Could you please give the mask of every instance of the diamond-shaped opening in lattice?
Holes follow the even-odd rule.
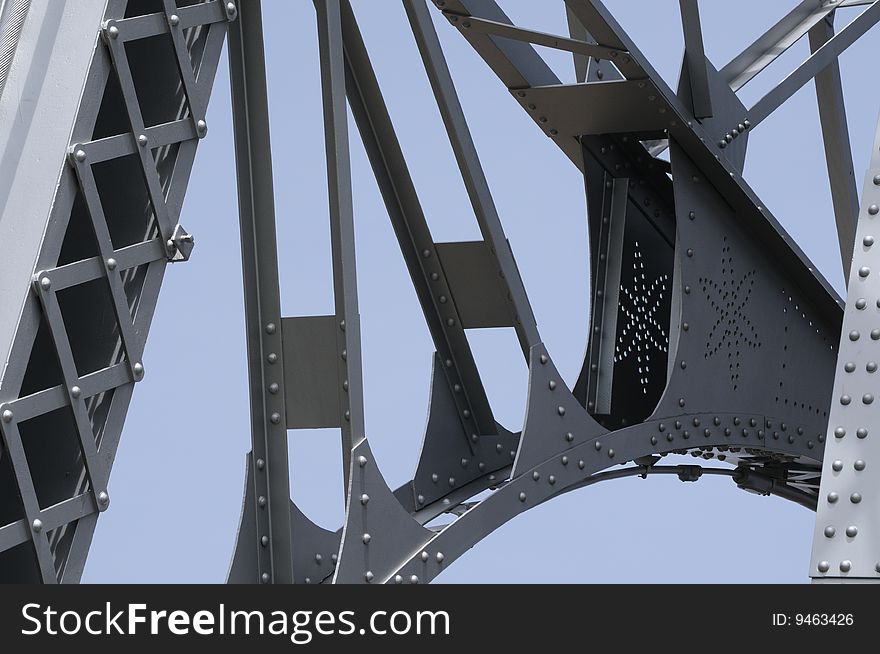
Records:
[[[33,584],[41,582],[41,577],[33,544],[30,539],[25,542],[5,551],[0,552],[0,577],[4,584]]]
[[[93,131],[92,139],[94,140],[131,132],[131,126],[118,78],[116,74],[110,74],[105,85],[100,106]]]
[[[0,528],[18,521],[24,517],[24,513],[11,461],[0,443]]]
[[[124,16],[126,18],[150,14],[164,12],[164,5],[163,0],[130,0],[127,4]]]
[[[88,486],[86,478],[82,452],[72,410],[68,405],[61,408],[20,423],[19,429],[23,446],[36,493],[39,506],[44,509],[70,498],[83,491]]]
[[[19,396],[24,397],[63,384],[63,377],[48,324],[42,312],[40,312],[40,321],[25,372]]]
[[[124,45],[135,87],[137,97],[144,123],[147,127],[170,122],[188,117],[190,112],[180,74],[171,36],[166,33],[155,36],[128,42]]]
[[[102,278],[59,291],[57,297],[78,375],[82,376],[100,370],[123,360],[124,356],[117,321],[107,280]]]
[[[140,158],[134,154],[120,158],[95,164],[92,168],[113,247],[117,249],[154,238],[157,233],[154,209],[147,190]]]
[[[93,227],[81,190],[77,188],[68,224],[63,241],[58,261],[58,267],[74,262],[98,256],[100,254]]]

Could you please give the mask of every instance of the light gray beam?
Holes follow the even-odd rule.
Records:
[[[502,276],[509,290],[509,297],[516,316],[516,331],[526,358],[531,348],[541,342],[536,322],[526,291],[509,247],[462,108],[427,7],[423,0],[405,0],[404,4],[444,123],[483,237],[497,260]]]
[[[774,61],[834,10],[840,2],[823,3],[819,0],[802,0],[799,4],[720,70],[721,77],[736,92]]]
[[[880,16],[880,1],[876,1],[843,29],[816,51],[784,80],[754,105],[749,111],[748,117],[754,128],[808,82],[836,60],[841,53],[876,24]]]
[[[833,206],[837,228],[844,279],[848,277],[852,256],[859,205],[858,193],[855,179],[839,63],[836,59],[815,77],[817,98]],[[810,50],[814,53],[834,36],[833,17],[829,16],[813,27],[809,33]]]
[[[288,450],[283,387],[270,394],[271,384],[284,385],[280,295],[278,273],[274,199],[261,7],[259,0],[240,3],[238,20],[230,24],[229,55],[241,236],[253,456],[257,469],[252,471],[256,497],[263,498],[257,510],[257,538],[268,535],[268,546],[255,548],[260,553],[256,580],[275,583],[293,583]]]
[[[700,119],[712,116],[712,106],[701,24],[697,0],[680,0],[680,8],[685,44],[685,55],[691,86],[692,101],[694,117]]]

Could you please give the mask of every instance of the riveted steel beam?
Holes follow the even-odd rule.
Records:
[[[282,343],[280,291],[279,287],[267,91],[263,43],[261,2],[253,0],[242,5],[229,37],[230,67],[238,189],[245,305],[252,437],[252,455],[255,510],[256,530],[250,533],[255,540],[267,537],[266,545],[252,543],[258,554],[257,569],[251,571],[251,583],[293,583],[288,450],[283,384],[284,355]],[[239,547],[249,547],[248,543],[239,543]]]

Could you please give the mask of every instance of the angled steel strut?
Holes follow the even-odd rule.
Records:
[[[838,56],[880,20],[880,1],[804,0],[720,69],[706,57],[698,0],[679,0],[685,48],[678,86],[670,89],[601,1],[564,0],[568,34],[552,34],[513,24],[495,0],[435,0],[436,13],[422,0],[401,1],[480,231],[478,241],[435,241],[349,0],[314,0],[320,60],[334,296],[332,315],[282,316],[261,1],[81,0],[75,12],[68,4],[32,0],[22,21],[22,2],[0,17],[0,115],[16,115],[16,124],[0,124],[0,244],[0,345],[6,355],[0,385],[0,581],[78,582],[98,515],[110,506],[107,482],[131,392],[144,375],[143,348],[167,262],[189,260],[195,240],[180,224],[180,209],[197,142],[207,134],[205,111],[227,28],[239,202],[252,439],[237,542],[227,581],[234,583],[422,583],[431,581],[473,545],[516,515],[565,493],[620,477],[674,474],[687,483],[708,475],[727,475],[744,491],[786,499],[818,512],[810,575],[819,580],[880,580],[875,502],[880,501],[872,418],[880,327],[872,226],[880,210],[880,166],[875,155],[858,200]],[[443,18],[473,47],[528,116],[583,174],[589,235],[591,316],[581,373],[569,388],[542,337],[434,26]],[[365,425],[348,117],[350,108],[434,346],[430,401],[419,461],[410,481],[392,490],[378,468]],[[754,129],[812,79],[815,84],[841,261],[850,281],[846,306],[742,176]],[[289,498],[288,429],[338,428],[346,518],[336,531],[319,527]],[[513,433],[497,421],[467,337],[473,328],[513,328],[530,371],[523,429]],[[811,55],[753,106],[747,108],[737,93],[786,50],[806,36]],[[571,53],[574,83],[561,81],[534,46]],[[34,103],[17,105],[36,73],[58,82],[42,85]],[[58,41],[47,46],[26,31],[56,25]],[[848,25],[834,29],[838,7],[864,7]],[[660,464],[670,454],[689,454],[701,464]],[[19,62],[50,62],[35,73]],[[22,123],[47,124],[45,131],[23,129]]]

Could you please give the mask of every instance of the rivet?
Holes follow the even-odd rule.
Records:
[[[583,470],[585,466],[585,462],[583,460],[579,460],[578,463],[578,468],[582,470]]]
[[[519,499],[521,502],[525,502],[527,497],[525,493],[524,492],[520,492],[519,495]]]
[[[366,582],[370,582],[374,579],[374,575],[371,571],[367,571],[364,576]]]
[[[79,386],[74,386],[70,388],[70,393],[73,398],[77,398],[81,397],[82,392]]]
[[[868,213],[873,216],[873,215],[877,215],[880,211],[880,207],[879,206],[875,204],[871,204],[868,209]]]
[[[840,399],[840,403],[845,406],[850,404],[851,402],[851,397],[848,395],[842,395]]]
[[[172,27],[176,27],[179,23],[180,20],[178,15],[172,13],[169,17],[169,22]]]
[[[827,501],[832,504],[836,503],[838,501],[839,497],[838,493],[833,491],[827,495]]]
[[[557,407],[557,412],[560,416],[564,416],[566,412],[566,409],[562,406],[561,405]]]
[[[666,437],[668,442],[672,442],[674,439],[674,437],[672,433],[668,433]]]
[[[443,553],[441,552],[437,552],[435,556],[437,563],[441,563],[444,561],[445,557]]]
[[[102,491],[98,493],[97,500],[100,505],[105,505],[109,503],[109,496],[106,491]]]
[[[267,360],[270,364],[274,364],[277,362],[278,358],[276,353],[269,353],[267,356]]]
[[[266,333],[271,335],[275,333],[276,331],[276,326],[275,324],[270,322],[266,325],[265,329]]]
[[[362,455],[358,457],[358,462],[360,467],[364,467],[367,463],[367,458]]]
[[[145,147],[148,143],[148,137],[144,134],[142,134],[137,137],[138,144],[142,147]]]
[[[873,183],[876,185],[880,185],[880,175],[875,175],[873,179]]]
[[[262,458],[258,458],[256,462],[256,465],[259,470],[261,470],[264,468],[265,464],[264,460]]]
[[[856,365],[852,362],[846,362],[844,368],[847,373],[851,373],[854,372]]]
[[[86,152],[80,149],[81,150],[77,150],[74,154],[74,157],[76,161],[81,163],[86,161],[87,157],[87,156]]]
[[[265,535],[261,537],[261,544],[263,547],[267,547],[269,542],[269,537]]]
[[[846,536],[852,538],[856,537],[858,533],[858,529],[855,525],[851,525],[846,528]]]
[[[538,481],[540,478],[540,474],[538,471],[534,471],[532,475],[532,477],[534,481]]]
[[[683,398],[679,398],[678,402],[680,407],[684,407],[685,405],[685,399]]]
[[[569,461],[568,456],[564,455],[561,457],[561,461],[562,465],[567,465]]]
[[[601,450],[602,446],[601,442],[600,441],[596,441],[594,444],[594,447],[596,451],[597,451]]]
[[[870,268],[866,266],[862,266],[861,268],[860,266],[858,273],[860,277],[865,278],[869,276],[870,274]]]
[[[652,436],[650,440],[651,440],[651,445],[652,445],[656,446],[658,442],[657,438],[654,436]]]
[[[108,258],[106,261],[106,265],[108,269],[112,271],[116,269],[118,264],[117,263],[116,259],[112,258]]]
[[[32,528],[34,532],[38,533],[42,531],[43,525],[42,521],[39,519],[35,519],[32,524]]]
[[[456,482],[455,477],[450,476],[447,481],[449,486],[452,487],[454,487]]]
[[[361,504],[364,505],[368,504],[368,503],[370,499],[369,495],[365,493],[361,495],[360,500]]]
[[[845,560],[840,563],[839,568],[841,572],[848,572],[852,569],[852,564],[850,560]]]
[[[880,328],[876,328],[872,330],[870,335],[871,335],[872,340],[880,340]]]
[[[196,122],[196,128],[198,133],[201,138],[206,134],[207,130],[207,124],[205,120],[201,119]]]
[[[267,573],[262,573],[261,578],[262,583],[269,583],[270,579],[270,575]]]
[[[119,29],[115,26],[110,26],[107,31],[108,35],[113,39],[117,38],[119,34]]]
[[[833,538],[836,532],[835,528],[834,527],[829,525],[824,528],[824,532],[823,532],[826,538]]]
[[[864,461],[860,459],[854,462],[853,466],[856,471],[862,471],[865,469],[866,465]]]
[[[3,411],[2,415],[2,419],[4,423],[9,423],[13,420],[14,416],[13,412],[11,410],[7,409]]]
[[[548,362],[548,358],[547,355],[543,354],[540,357],[540,362],[541,364],[545,364]]]
[[[861,493],[855,492],[851,494],[850,499],[851,503],[856,504],[860,503],[862,499]]]
[[[424,504],[426,500],[424,496],[425,495],[419,494],[417,498],[419,504]]]
[[[422,561],[425,562],[428,560],[429,556],[428,552],[426,551],[422,551],[420,555]]]
[[[608,457],[610,458],[614,458],[615,454],[614,450],[610,448],[608,451]]]
[[[555,485],[556,481],[556,477],[555,476],[551,474],[548,478],[548,483],[551,485]]]
[[[860,333],[856,330],[852,330],[849,334],[849,339],[852,341],[857,341],[860,337]]]
[[[864,404],[870,404],[874,401],[874,397],[873,394],[867,393],[868,394],[864,394],[862,400]]]
[[[551,380],[548,385],[550,390],[555,390],[555,389],[557,385],[555,381],[553,380]]]
[[[321,554],[320,553],[316,553],[314,557],[316,563],[319,564],[322,562],[323,558]]]
[[[417,575],[412,575],[410,578],[410,583],[413,584],[417,584],[419,583],[419,579]]]
[[[834,460],[832,464],[832,469],[837,472],[841,471],[843,467],[843,462],[840,460]]]
[[[281,418],[280,414],[276,412],[277,413],[272,413],[270,417],[270,420],[272,424],[279,424],[281,420]]]
[[[265,496],[259,496],[258,499],[258,503],[260,507],[265,507],[267,500]]]
[[[863,237],[863,245],[867,247],[871,247],[874,243],[874,237],[870,235],[867,235]]]
[[[818,571],[822,573],[827,573],[830,568],[830,564],[826,561],[822,561],[818,563],[817,567]]]
[[[870,361],[866,364],[866,368],[867,372],[871,373],[876,372],[877,368],[877,363],[873,361]]]
[[[866,307],[867,303],[865,299],[866,298],[858,298],[855,303],[855,307],[859,310],[864,310]]]
[[[48,290],[51,286],[51,282],[50,278],[46,277],[42,277],[40,281],[40,285],[44,290]]]
[[[843,438],[845,436],[846,432],[844,428],[842,427],[839,427],[835,428],[834,433],[835,437],[839,438]]]
[[[369,533],[364,533],[362,536],[362,540],[363,544],[367,545],[371,541],[371,537]]]
[[[135,378],[139,380],[139,379],[143,377],[144,373],[144,368],[141,362],[136,362],[133,367],[133,371]]]
[[[279,385],[274,382],[269,385],[268,389],[271,394],[277,394],[279,390]]]

